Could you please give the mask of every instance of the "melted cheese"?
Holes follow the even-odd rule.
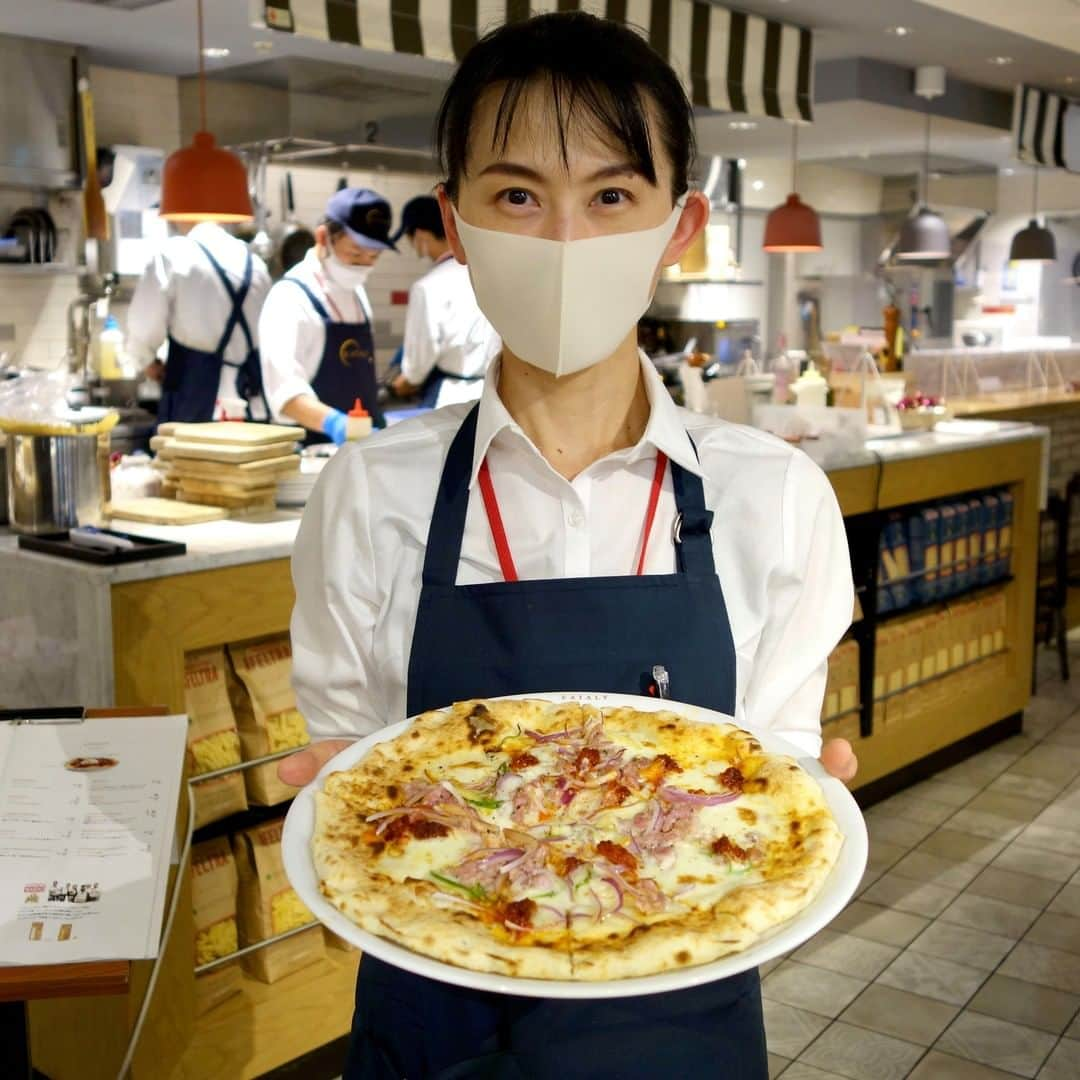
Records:
[[[474,834],[452,833],[448,836],[425,839],[409,838],[400,851],[394,846],[388,848],[377,860],[380,872],[399,882],[407,880],[430,880],[432,871],[443,872],[449,867],[457,865],[466,854],[479,845]]]

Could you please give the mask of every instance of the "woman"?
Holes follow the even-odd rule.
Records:
[[[708,202],[687,187],[693,144],[691,108],[673,72],[634,32],[591,16],[559,14],[507,26],[487,36],[467,55],[446,94],[437,131],[446,180],[439,198],[455,257],[468,264],[480,306],[505,343],[476,406],[448,406],[335,458],[308,506],[293,559],[297,601],[292,627],[296,688],[313,735],[326,740],[281,768],[288,782],[303,783],[342,743],[408,715],[464,698],[556,689],[641,693],[652,664],[669,656],[670,695],[776,730],[817,754],[827,655],[850,621],[853,593],[842,519],[827,480],[806,456],[765,435],[678,410],[636,348],[636,323],[649,302],[661,266],[676,263],[708,220]],[[695,989],[612,1001],[548,1001],[482,993],[424,980],[365,956],[360,971],[348,1077],[640,1077],[708,1075],[759,1080],[767,1075],[757,971]],[[826,768],[847,780],[856,768],[850,745],[836,740],[824,749]],[[652,490],[661,492],[652,528],[644,521]]]

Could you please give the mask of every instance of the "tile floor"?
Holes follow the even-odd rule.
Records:
[[[1024,732],[869,809],[870,855],[867,872],[856,898],[830,927],[800,949],[762,968],[764,1008],[770,1053],[770,1077],[788,1080],[988,1080],[1020,1076],[1045,1080],[1080,1080],[1080,674],[1067,684],[1058,680],[1054,656],[1040,655],[1040,690],[1025,713]]]

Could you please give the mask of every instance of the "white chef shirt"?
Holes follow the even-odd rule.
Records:
[[[350,289],[336,284],[322,271],[320,260],[312,247],[287,276],[273,286],[262,311],[259,327],[264,388],[275,422],[293,423],[281,413],[284,406],[299,394],[317,397],[311,385],[322,361],[326,337],[324,319],[315,311],[308,296],[288,279],[296,279],[308,287],[322,303],[332,320],[358,323],[373,322],[371,306],[364,288]]]
[[[467,267],[448,254],[410,287],[405,323],[401,371],[406,379],[415,386],[421,386],[436,367],[445,374],[472,377],[482,375],[501,347],[500,339],[478,307]],[[437,403],[441,405],[480,398],[482,385],[477,381],[443,385]]]
[[[170,236],[147,265],[137,285],[127,316],[126,352],[142,366],[149,365],[168,336],[191,348],[212,352],[217,348],[232,309],[232,302],[219,277],[198,245],[205,246],[228,274],[234,287],[239,287],[244,277],[248,246],[211,221],[196,225],[186,236]],[[252,280],[242,308],[255,345],[259,345],[258,328],[261,310],[272,283],[263,261],[252,254]],[[248,352],[247,339],[238,325],[226,345],[224,358],[232,364],[242,363]],[[236,397],[236,367],[222,367],[218,397]]]
[[[737,670],[736,721],[783,733],[816,757],[820,749],[820,716],[829,654],[851,621],[855,597],[842,515],[827,477],[805,454],[768,434],[677,408],[647,358],[641,363],[652,412],[640,442],[596,461],[570,482],[555,472],[508,413],[497,394],[498,364],[492,364],[480,399],[471,489],[457,583],[503,581],[475,476],[486,452],[514,560],[521,580],[634,573],[658,449],[684,468],[703,477],[706,504],[714,513],[711,540],[734,640]],[[406,717],[406,682],[425,548],[437,487],[448,448],[470,406],[454,405],[425,414],[340,450],[321,475],[303,517],[291,564],[297,599],[292,619],[293,677],[299,705],[315,738],[362,736]],[[668,468],[646,557],[646,574],[673,573],[676,567],[672,535],[676,504]],[[672,678],[671,696],[678,698],[677,678]],[[688,430],[697,448],[700,464],[687,437]]]

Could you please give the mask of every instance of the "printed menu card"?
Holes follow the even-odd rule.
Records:
[[[42,964],[111,959],[143,959],[157,955],[184,754],[187,719],[182,715],[0,723],[0,964]]]

